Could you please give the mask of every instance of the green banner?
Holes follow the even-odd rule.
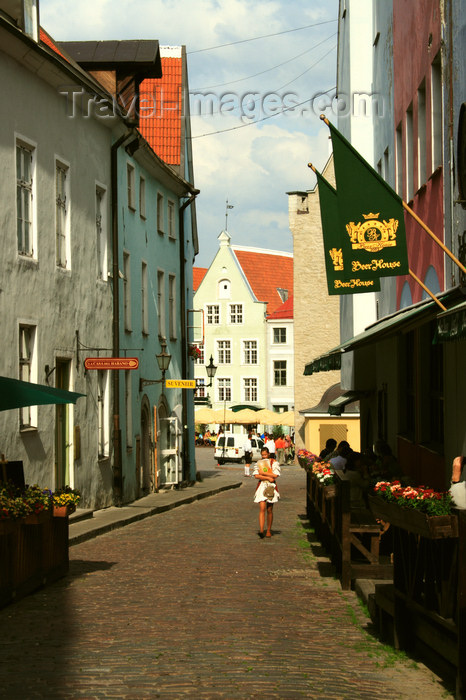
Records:
[[[409,274],[404,217],[404,211],[401,198],[397,194],[361,156],[331,123],[327,122],[331,130],[338,201],[339,218],[346,278],[356,275],[363,279]]]
[[[338,196],[336,191],[319,172],[315,170],[317,176],[321,214],[328,294],[335,295],[363,293],[380,290],[380,283],[378,278],[364,279],[357,274],[351,275],[349,269],[349,258],[346,259],[346,268],[343,252],[343,247],[346,243],[341,232],[338,205]]]

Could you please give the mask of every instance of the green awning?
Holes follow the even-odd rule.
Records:
[[[346,341],[305,365],[304,375],[310,375],[316,372],[341,368],[341,354],[395,335],[408,331],[426,321],[437,317],[438,306],[435,301],[428,299],[398,311],[367,327],[365,331]],[[444,303],[452,297],[452,292],[447,292],[437,295]]]
[[[50,404],[60,404],[75,403],[78,398],[86,395],[79,393],[71,392],[64,390],[5,377],[0,377],[0,411],[28,406],[32,406]]]
[[[236,412],[243,410],[250,410],[258,412],[256,411],[262,410],[262,408],[255,405],[241,404],[243,405],[239,405],[231,406],[229,410]]]
[[[436,342],[444,342],[458,340],[466,338],[466,301],[461,301],[455,306],[437,315],[437,331]]]

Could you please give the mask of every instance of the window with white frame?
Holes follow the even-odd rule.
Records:
[[[400,122],[396,129],[395,137],[396,159],[396,191],[399,196],[403,198],[403,160],[402,137],[402,126]]]
[[[231,340],[217,340],[217,354],[218,364],[231,364]]]
[[[176,276],[171,274],[170,274],[168,278],[168,306],[169,328],[170,339],[176,339],[177,335],[176,330]]]
[[[206,316],[208,325],[218,325],[220,322],[220,309],[219,305],[207,305],[206,312],[207,310]]]
[[[136,207],[135,188],[135,168],[129,163],[127,163],[127,200],[128,208],[135,211]]]
[[[442,164],[442,82],[441,57],[439,52],[432,63],[431,70],[431,114],[432,154],[432,172]]]
[[[144,177],[140,175],[139,188],[139,209],[140,217],[144,219],[146,218],[146,181]]]
[[[273,343],[276,344],[286,344],[287,340],[286,328],[284,327],[276,327],[278,328],[273,328]]]
[[[35,148],[18,141],[16,143],[16,171],[17,193],[17,241],[18,251],[21,255],[34,256],[33,228],[33,191],[35,156]]]
[[[132,331],[131,320],[131,283],[130,260],[130,254],[127,252],[123,252],[123,300],[124,322],[124,327],[125,331]]]
[[[248,402],[256,402],[258,394],[257,387],[257,378],[244,378],[243,383],[243,388],[244,400]]]
[[[284,360],[273,361],[274,371],[274,386],[286,386],[287,382],[287,362]]]
[[[169,200],[167,204],[168,232],[168,236],[175,240],[176,236],[175,205],[174,202]]]
[[[157,227],[158,233],[163,234],[164,232],[164,198],[161,193],[157,193]]]
[[[220,378],[217,380],[218,392],[218,401],[231,401],[231,378]]]
[[[98,279],[107,280],[108,274],[108,237],[106,211],[106,190],[98,185],[96,187],[96,235],[97,255]]]
[[[158,326],[158,330],[159,336],[165,337],[165,275],[163,271],[159,270],[157,273],[157,306]]]
[[[411,102],[406,112],[405,119],[406,130],[405,139],[405,156],[406,170],[405,174],[406,196],[407,201],[413,200],[414,192],[414,153],[413,130],[413,106]]]
[[[202,378],[198,378],[200,379],[196,379],[196,392],[195,394],[196,398],[205,398],[206,396],[205,380]]]
[[[230,324],[241,324],[243,321],[243,304],[230,304]]]
[[[109,370],[97,370],[97,388],[98,410],[98,457],[101,459],[109,456],[109,419],[110,415],[109,408]]]
[[[423,80],[417,92],[418,104],[418,145],[417,143],[418,160],[417,187],[419,188],[427,181],[426,160],[427,153],[426,152],[426,91],[425,80]]]
[[[35,381],[35,365],[34,361],[36,332],[36,327],[29,325],[19,325],[19,379],[28,382]],[[20,408],[20,428],[32,427],[37,425],[37,407],[27,406]]]
[[[141,311],[142,333],[147,335],[149,332],[149,324],[148,301],[148,280],[147,263],[142,262],[141,267]]]
[[[257,340],[247,340],[243,342],[243,360],[244,364],[252,364],[256,365],[258,362]]]
[[[58,267],[65,268],[69,268],[69,254],[70,250],[69,241],[69,199],[68,195],[69,185],[69,168],[57,160],[55,173],[56,193],[56,263]]]
[[[194,363],[196,364],[203,365],[204,363],[204,356],[205,358],[204,351],[204,347],[203,345],[199,345],[197,346],[200,352],[200,354],[199,356],[195,358]]]

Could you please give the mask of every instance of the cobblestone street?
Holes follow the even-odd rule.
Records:
[[[245,478],[242,487],[163,513],[70,548],[70,577],[0,611],[1,695],[5,700],[62,699],[139,699],[164,697],[217,698],[413,698],[436,699],[452,697],[428,669],[409,660],[400,660],[365,629],[370,624],[353,592],[342,592],[317,542],[313,541],[304,516],[305,478],[302,468],[284,466],[280,484],[283,499],[275,506],[274,537],[262,540],[257,536],[258,507],[252,503],[255,482]],[[241,467],[225,466],[241,475]]]

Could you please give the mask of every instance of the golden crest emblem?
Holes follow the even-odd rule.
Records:
[[[357,224],[350,222],[346,227],[353,249],[362,249],[374,254],[386,247],[396,247],[396,232],[400,221],[392,218],[388,221],[378,221],[379,213],[370,213],[366,215],[363,214],[365,221]]]
[[[329,254],[332,260],[335,271],[342,271],[344,270],[342,249],[333,248],[329,250]]]

